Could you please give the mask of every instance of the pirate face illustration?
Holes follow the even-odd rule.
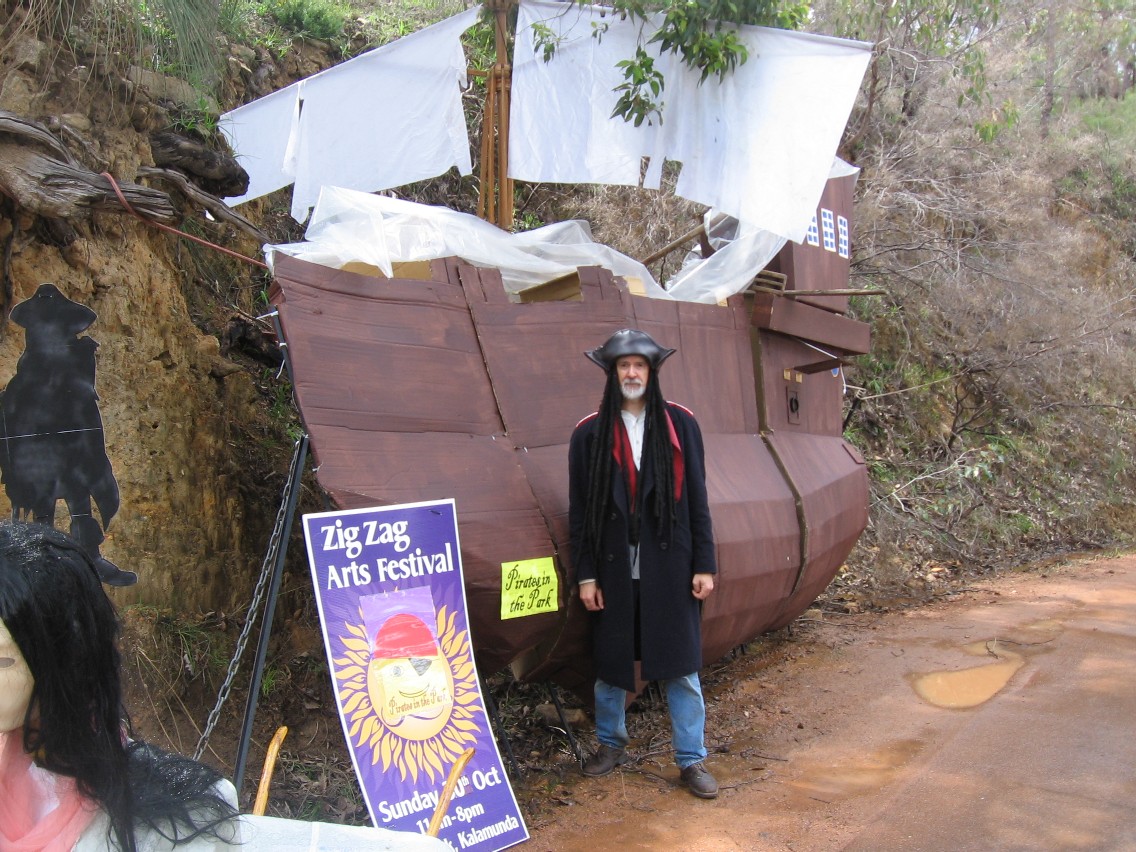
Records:
[[[436,735],[447,722],[453,705],[454,685],[450,667],[427,624],[415,615],[400,613],[389,618],[377,632],[368,668],[367,687],[370,699],[380,719],[389,730],[405,739],[422,740]]]

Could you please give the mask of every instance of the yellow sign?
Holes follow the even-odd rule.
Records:
[[[501,616],[502,620],[558,610],[558,580],[552,557],[545,557],[514,562],[502,563],[501,604]]]

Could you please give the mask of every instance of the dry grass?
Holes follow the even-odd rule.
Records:
[[[874,476],[871,526],[850,562],[854,574],[886,586],[920,585],[936,567],[956,573],[981,570],[1052,553],[1130,543],[1136,530],[1126,506],[1135,498],[1128,436],[1136,425],[1136,352],[1130,344],[1136,331],[1136,265],[1130,213],[1136,201],[1136,160],[1087,128],[1074,110],[1060,117],[1043,140],[1033,113],[990,145],[978,142],[957,107],[950,80],[929,93],[915,122],[881,128],[860,184],[855,229],[854,283],[887,289],[888,298],[856,305],[859,316],[873,323],[873,351],[854,378],[862,399],[850,425],[850,438],[864,449]],[[1124,113],[1123,103],[1103,103],[1096,109]],[[1022,81],[1020,103],[1030,101]]]

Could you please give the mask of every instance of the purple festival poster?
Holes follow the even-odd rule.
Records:
[[[304,529],[329,664],[342,725],[356,771],[374,826],[425,834],[449,779],[452,795],[437,835],[455,850],[497,851],[527,840],[528,833],[508,780],[488,719],[473,656],[469,632],[454,500],[303,515]],[[474,752],[455,778],[449,776],[469,748]]]

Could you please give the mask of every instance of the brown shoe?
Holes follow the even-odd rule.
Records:
[[[601,743],[596,752],[584,762],[582,770],[584,775],[592,777],[599,777],[608,775],[618,766],[626,763],[628,759],[625,749],[612,747]]]
[[[701,761],[681,770],[680,775],[681,781],[689,788],[691,793],[697,797],[705,799],[712,799],[718,797],[718,783]]]

